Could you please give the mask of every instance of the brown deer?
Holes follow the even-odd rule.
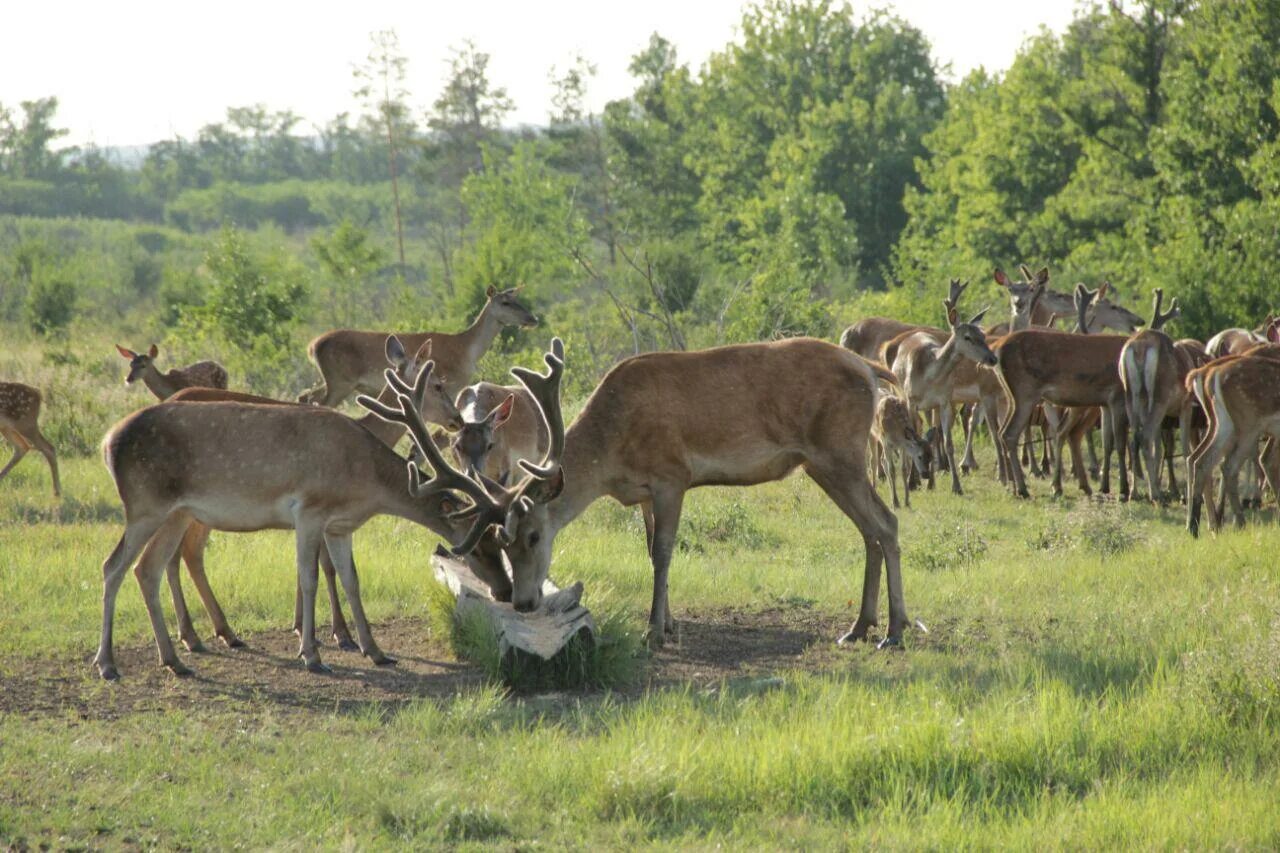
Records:
[[[1196,395],[1208,416],[1210,426],[1204,438],[1188,459],[1188,531],[1194,536],[1198,535],[1202,505],[1208,493],[1213,469],[1222,461],[1223,498],[1230,500],[1237,526],[1244,526],[1244,516],[1235,484],[1242,464],[1257,457],[1259,440],[1265,437],[1272,443],[1268,453],[1268,477],[1274,488],[1277,483],[1276,463],[1272,451],[1280,436],[1280,346],[1265,343],[1237,356],[1223,357],[1189,373],[1186,380],[1187,388]],[[1211,520],[1211,527],[1216,530],[1221,523],[1221,510]]]
[[[1128,338],[1116,335],[1079,335],[1044,329],[1032,328],[1011,333],[992,345],[1000,361],[996,371],[1010,406],[998,432],[1015,493],[1023,498],[1029,496],[1017,452],[1017,438],[1023,434],[1035,405],[1043,400],[1061,406],[1102,406],[1110,417],[1104,420],[1104,458],[1108,463],[1111,444],[1116,443],[1120,458],[1120,498],[1127,500],[1129,489],[1125,460],[1124,390],[1120,380],[1118,364],[1120,351]],[[1095,294],[1077,285],[1077,299],[1080,312],[1084,312]],[[1059,453],[1054,490],[1061,490],[1061,457]],[[1109,489],[1109,476],[1104,462],[1103,492]]]
[[[609,496],[625,505],[641,504],[646,511],[649,550],[655,573],[649,623],[651,643],[661,645],[669,620],[667,579],[685,492],[701,485],[750,485],[777,480],[801,466],[856,525],[866,545],[866,560],[861,612],[842,641],[863,640],[876,621],[881,567],[886,569],[889,591],[889,628],[881,646],[900,645],[908,620],[902,588],[896,517],[878,496],[868,477],[866,455],[877,395],[877,377],[865,360],[845,349],[815,339],[797,338],[773,342],[725,346],[703,351],[648,353],[620,361],[601,381],[567,432],[558,399],[563,363],[558,340],[546,358],[550,370],[546,376],[518,369],[512,371],[538,402],[548,422],[551,447],[541,466],[521,460],[528,477],[499,496],[506,513],[498,537],[512,566],[512,603],[521,612],[539,606],[556,534],[600,497]]]
[[[215,361],[201,361],[183,368],[172,369],[162,374],[155,366],[159,348],[153,343],[146,354],[140,354],[117,344],[116,348],[121,357],[130,361],[130,369],[125,381],[129,385],[141,379],[158,399],[165,400],[180,390],[189,387],[227,388],[228,378],[226,370]]]
[[[983,331],[978,324],[986,311],[980,312],[967,322],[961,322],[954,306],[948,303],[945,310],[951,332],[947,341],[941,345],[924,333],[916,333],[900,345],[893,367],[913,412],[937,411],[939,418],[944,457],[951,474],[953,494],[962,494],[951,431],[952,424],[955,372],[964,359],[995,366],[996,358],[987,345]]]
[[[875,444],[875,470],[886,472],[889,480],[893,506],[896,510],[900,506],[896,485],[896,478],[900,468],[902,472],[904,486],[903,497],[906,507],[910,509],[910,499],[906,473],[909,465],[922,477],[928,476],[931,462],[932,429],[922,438],[917,431],[915,419],[906,400],[894,394],[886,394],[879,398],[871,431],[871,436]]]
[[[531,327],[537,324],[537,319],[516,297],[519,287],[501,291],[490,285],[485,304],[470,327],[458,334],[427,332],[395,333],[409,350],[416,350],[428,337],[434,341],[434,356],[440,376],[454,397],[468,384],[479,360],[505,326]],[[298,397],[300,402],[336,407],[355,391],[376,394],[382,387],[382,349],[389,332],[344,330],[326,332],[309,342],[308,354],[321,373],[322,383]]]
[[[1243,354],[1247,350],[1267,341],[1265,336],[1254,331],[1242,328],[1230,328],[1213,335],[1206,344],[1206,350],[1211,358],[1219,358],[1227,356]]]
[[[103,566],[104,585],[102,634],[94,663],[103,679],[119,678],[113,655],[112,630],[116,596],[127,569],[142,554],[135,571],[150,618],[161,663],[180,676],[191,673],[174,652],[158,597],[163,570],[195,521],[212,529],[231,531],[291,529],[296,533],[296,562],[304,600],[300,653],[310,671],[326,671],[315,646],[314,609],[319,551],[328,550],[347,594],[361,651],[378,665],[395,663],[375,644],[363,611],[351,546],[351,534],[373,515],[391,514],[419,523],[458,544],[455,553],[467,553],[477,545],[496,507],[482,487],[450,467],[432,443],[416,406],[426,394],[433,367],[429,361],[410,388],[391,370],[385,376],[396,392],[398,409],[361,397],[378,416],[406,424],[436,474],[425,482],[411,464],[406,488],[406,461],[372,433],[341,413],[326,408],[291,405],[258,405],[233,402],[164,402],[136,412],[112,427],[103,441],[104,458],[125,508],[125,532]],[[465,536],[451,516],[459,507],[449,488],[471,496],[478,519]]]
[[[452,449],[461,464],[504,485],[519,474],[517,466],[519,459],[541,459],[546,453],[550,444],[546,426],[537,403],[522,385],[505,386],[482,382],[466,387],[458,396],[456,404],[464,422],[452,441]]]
[[[894,339],[906,333],[923,330],[936,332],[945,340],[947,333],[942,330],[918,324],[905,323],[894,319],[881,317],[869,317],[858,321],[845,329],[840,338],[839,345],[860,355],[869,360],[878,360],[887,365],[892,365],[892,355],[886,360],[884,350],[885,345]],[[953,305],[957,304],[960,296],[968,283],[961,283],[959,279],[952,279],[950,283],[948,299]]]
[[[20,383],[0,382],[0,433],[10,442],[14,450],[12,457],[0,472],[0,481],[34,448],[45,457],[50,469],[54,496],[61,497],[60,479],[55,449],[40,431],[38,421],[42,398],[39,389]]]
[[[214,625],[215,633],[228,647],[236,648],[244,645],[232,629],[208,581],[204,566],[204,553],[211,529],[193,520],[166,569],[166,576],[170,587],[181,642],[191,652],[205,651],[204,646],[194,627],[179,578],[179,558],[186,564],[189,574]],[[431,374],[422,386],[423,395],[416,402],[418,410],[426,422],[446,425],[453,430],[461,425],[459,414],[444,390],[442,381]],[[326,582],[330,605],[332,638],[342,650],[357,650],[342,612],[337,590],[336,569],[326,548],[322,548],[319,557]],[[391,335],[386,342],[386,361],[405,384],[414,383],[420,371],[430,358],[432,346],[429,339],[412,358],[407,356],[400,341]],[[300,405],[295,403],[220,389],[192,387],[178,392],[169,399],[175,402],[237,402],[264,405]],[[355,421],[393,449],[404,432],[404,425],[384,420],[370,412]],[[301,634],[302,598],[300,587],[295,594],[294,632]],[[388,384],[377,399],[388,404],[395,401],[395,390]]]

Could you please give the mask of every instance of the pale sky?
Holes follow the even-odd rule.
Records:
[[[415,0],[367,0],[338,4],[289,0],[118,0],[47,0],[8,4],[0,37],[0,104],[15,108],[20,100],[55,95],[60,99],[58,123],[72,131],[65,144],[134,145],[180,135],[192,139],[202,125],[223,119],[227,107],[262,103],[272,110],[292,109],[308,122],[322,124],[344,109],[356,113],[351,68],[368,54],[370,31],[395,28],[408,60],[409,102],[422,114],[442,88],[451,47],[469,38],[491,55],[490,74],[493,84],[506,87],[517,108],[507,123],[544,123],[550,107],[549,68],[566,66],[577,52],[599,67],[589,97],[594,108],[634,90],[626,66],[655,30],[676,45],[680,59],[695,68],[736,36],[743,0],[641,0],[621,3],[580,0]],[[1059,33],[1071,19],[1075,0],[899,0],[886,5],[926,33],[939,64],[951,63],[953,80],[981,64],[990,70],[1006,69],[1023,41],[1044,25]],[[855,4],[857,14],[871,5]]]

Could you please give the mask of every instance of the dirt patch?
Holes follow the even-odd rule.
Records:
[[[91,664],[91,650],[75,658],[0,660],[4,683],[0,695],[0,713],[96,719],[197,708],[242,711],[269,708],[277,712],[347,713],[373,706],[391,707],[423,698],[446,698],[485,681],[478,668],[455,661],[445,643],[432,637],[425,620],[402,619],[373,626],[380,646],[399,661],[396,666],[376,667],[357,652],[339,651],[331,642],[322,647],[323,660],[334,670],[330,675],[309,674],[297,658],[297,639],[286,630],[244,636],[248,648],[230,650],[210,642],[208,653],[181,655],[196,675],[180,679],[158,666],[153,643],[117,647],[116,658],[123,678],[117,683],[102,683]],[[836,647],[834,640],[851,622],[849,614],[816,610],[808,602],[761,609],[696,609],[678,613],[677,636],[651,658],[644,681],[628,694],[690,684],[700,685],[797,669],[815,672],[838,670],[861,658],[861,650]]]

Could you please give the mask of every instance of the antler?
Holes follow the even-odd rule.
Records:
[[[560,388],[564,367],[564,346],[562,340],[557,337],[552,340],[550,350],[543,356],[549,372],[545,375],[522,367],[512,368],[511,373],[530,393],[537,404],[548,427],[550,438],[549,452],[539,466],[524,459],[519,460],[520,467],[531,475],[539,479],[548,479],[554,476],[559,467],[564,448],[565,432],[560,401]]]
[[[1078,283],[1074,291],[1074,300],[1077,311],[1077,325],[1074,331],[1081,334],[1088,334],[1089,326],[1087,319],[1087,310],[1102,290],[1091,291],[1082,283]]]
[[[950,281],[948,298],[943,303],[949,308],[957,308],[959,300],[969,284],[968,280],[963,283],[958,279],[951,279]]]
[[[432,440],[419,410],[435,363],[429,360],[423,367],[412,388],[389,368],[384,374],[397,399],[398,407],[389,406],[365,395],[356,397],[359,404],[384,420],[405,425],[420,453],[426,458],[434,473],[430,479],[423,480],[421,470],[412,462],[408,463],[410,494],[422,498],[448,490],[457,490],[466,494],[474,502],[472,506],[450,516],[456,518],[476,516],[476,520],[463,542],[450,550],[459,555],[474,549],[490,524],[501,522],[504,517],[504,510],[481,485],[450,465]]]
[[[1176,298],[1171,300],[1169,312],[1162,313],[1163,288],[1154,288],[1153,318],[1148,327],[1152,330],[1157,331],[1162,330],[1163,326],[1171,320],[1181,316],[1180,308]]]

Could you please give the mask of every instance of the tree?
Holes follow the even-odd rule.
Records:
[[[370,33],[372,46],[365,63],[353,69],[354,76],[361,83],[354,94],[363,100],[386,136],[388,148],[388,165],[394,200],[398,254],[401,268],[405,267],[403,227],[398,181],[398,154],[404,133],[396,133],[407,118],[408,112],[405,102],[408,92],[404,85],[408,60],[400,51],[398,37],[393,29]]]
[[[603,242],[608,250],[610,265],[615,265],[617,260],[617,235],[614,217],[613,182],[607,159],[605,134],[600,118],[585,105],[588,84],[598,69],[581,55],[576,55],[563,73],[552,67],[549,77],[553,88],[552,109],[546,135],[553,146],[548,159],[557,169],[578,176],[579,202],[593,222],[593,235]]]
[[[56,96],[20,102],[22,114],[21,123],[16,122],[11,109],[0,103],[0,173],[16,178],[35,179],[50,179],[59,171],[61,164],[60,153],[51,149],[51,143],[67,134],[68,130],[55,127],[53,121],[59,104]]]
[[[334,311],[334,324],[353,324],[356,314],[356,302],[363,283],[380,268],[385,259],[382,249],[370,242],[368,233],[348,219],[344,219],[327,237],[317,236],[312,238],[311,245],[322,267],[335,284],[345,303],[345,316],[339,318]]]

